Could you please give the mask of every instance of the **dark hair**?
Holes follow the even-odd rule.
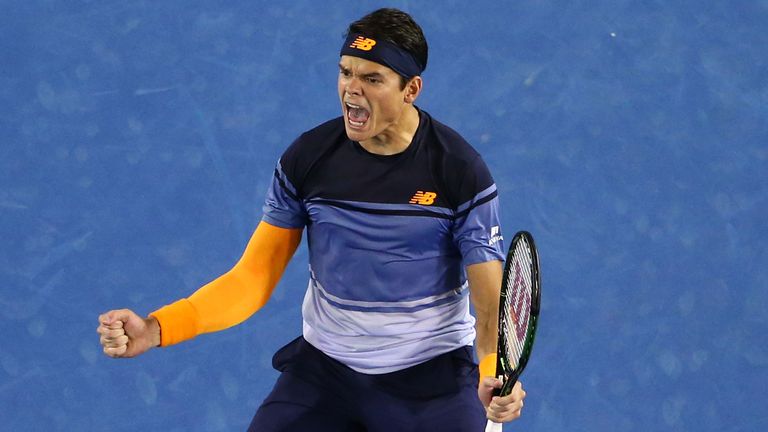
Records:
[[[370,13],[349,25],[345,37],[351,34],[359,33],[375,39],[379,38],[387,41],[411,53],[424,70],[428,60],[428,45],[421,28],[410,15],[400,10],[392,8],[382,8]],[[407,84],[406,78],[402,77],[401,83],[402,89]]]

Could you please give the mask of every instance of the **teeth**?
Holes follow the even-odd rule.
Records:
[[[349,112],[347,118],[347,119],[350,125],[354,126],[355,127],[361,127],[367,122],[361,122],[353,120],[349,117]],[[347,106],[348,111],[353,110],[365,110],[364,108],[358,105],[353,104],[345,102],[346,108]]]

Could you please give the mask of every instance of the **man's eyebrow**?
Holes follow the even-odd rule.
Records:
[[[384,75],[379,72],[370,72],[372,73],[367,73],[360,75],[364,78],[383,78]]]
[[[384,76],[381,72],[375,71],[374,72],[366,73],[359,75],[363,78],[383,78]],[[351,69],[339,63],[339,69],[342,71],[351,71]]]

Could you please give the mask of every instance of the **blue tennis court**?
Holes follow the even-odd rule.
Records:
[[[523,418],[505,427],[506,431],[627,431],[748,432],[768,429],[765,406],[768,364],[768,2],[629,1],[518,2],[393,2],[137,1],[37,1],[4,1],[0,27],[0,378],[0,429],[10,431],[244,431],[278,375],[270,366],[274,351],[301,333],[300,308],[308,277],[306,244],[302,244],[268,305],[243,325],[126,361],[104,357],[95,330],[99,313],[123,307],[145,314],[186,295],[229,269],[239,257],[262,214],[263,199],[280,153],[302,132],[340,114],[336,85],[338,53],[348,23],[381,6],[398,7],[414,15],[430,43],[430,57],[418,106],[461,133],[483,155],[499,187],[504,235],[526,228],[536,236],[542,268],[542,313],[533,356],[522,378],[528,393]]]

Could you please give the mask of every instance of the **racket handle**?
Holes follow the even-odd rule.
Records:
[[[497,423],[490,420],[488,420],[486,425],[485,432],[502,432],[503,427],[501,423]],[[498,396],[502,393],[503,385],[502,388],[496,388],[492,391],[494,396]],[[497,378],[504,383],[505,381],[505,376],[501,373]]]

